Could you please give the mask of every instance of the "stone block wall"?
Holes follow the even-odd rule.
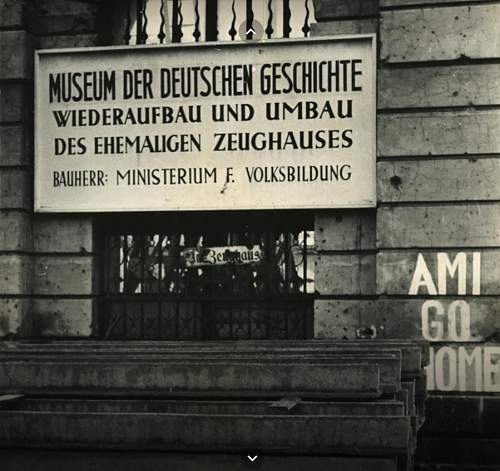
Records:
[[[33,336],[66,337],[87,337],[92,335],[93,329],[95,298],[97,292],[96,273],[97,269],[95,247],[93,217],[85,215],[52,215],[38,214],[33,217]],[[99,2],[88,2],[76,0],[35,0],[33,29],[39,49],[98,46],[99,42]]]
[[[89,337],[92,333],[95,299],[97,292],[93,216],[53,215],[33,215],[33,66],[35,49],[96,46],[99,42],[99,3],[73,0],[0,0],[0,274],[0,337]]]
[[[313,24],[313,35],[378,33],[377,204],[375,209],[331,211],[322,210],[315,214],[316,247],[318,254],[316,267],[315,336],[319,338],[425,338],[432,343],[432,362],[428,371],[428,389],[434,393],[429,403],[429,419],[421,439],[423,453],[436,462],[498,460],[500,437],[490,421],[499,404],[495,395],[500,389],[500,184],[500,36],[498,32],[500,2],[488,0],[315,0],[317,24]],[[95,332],[98,262],[94,215],[33,215],[33,58],[35,48],[98,46],[107,27],[100,0],[0,0],[0,255],[0,337],[89,337]],[[449,445],[460,442],[457,437],[469,439],[468,447]],[[453,447],[456,457],[444,454]]]
[[[375,262],[362,268],[367,273],[356,278],[357,287],[340,294],[329,281],[342,271],[332,262],[327,269],[319,263],[316,274],[318,286],[331,286],[316,303],[315,334],[317,338],[350,338],[363,337],[425,339],[431,341],[431,362],[427,371],[427,386],[432,395],[428,404],[428,419],[420,440],[421,457],[435,463],[500,464],[500,435],[491,425],[491,416],[498,407],[500,384],[500,341],[498,322],[500,311],[500,202],[498,186],[500,174],[500,34],[498,29],[500,2],[483,1],[382,0],[374,2],[346,2],[317,1],[315,35],[329,35],[362,32],[378,32],[377,161],[377,208],[371,216],[375,222],[371,239],[363,233],[366,240],[374,240],[371,252]],[[316,247],[322,257],[338,248],[339,225],[325,225],[323,221],[345,220],[343,212],[329,210],[316,217],[321,233]],[[357,256],[363,257],[363,247],[356,246]]]
[[[32,126],[31,113],[32,105],[33,69],[32,62],[35,39],[27,27],[27,18],[29,14],[23,3],[10,0],[1,0],[0,5],[0,195],[0,335],[8,337],[30,333],[32,321],[32,239],[31,209],[32,167],[33,154],[32,147]]]

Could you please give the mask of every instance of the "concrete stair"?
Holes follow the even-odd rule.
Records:
[[[41,343],[4,342],[0,344],[0,390],[5,396],[0,403],[0,446],[6,451],[21,447],[31,450],[50,448],[61,450],[100,450],[104,453],[122,452],[163,453],[172,460],[197,458],[214,453],[231,460],[248,450],[258,450],[268,459],[290,463],[284,457],[325,457],[323,465],[316,461],[313,469],[331,469],[331,459],[344,460],[345,469],[411,469],[416,445],[416,434],[423,420],[423,403],[425,396],[423,373],[426,351],[423,345],[407,342],[357,341],[345,342],[308,341],[222,342],[67,342]],[[373,468],[373,463],[383,463],[385,467]]]

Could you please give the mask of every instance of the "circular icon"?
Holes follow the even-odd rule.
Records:
[[[252,450],[246,452],[241,456],[244,466],[250,469],[255,469],[259,467],[263,462],[263,457],[260,453],[255,451],[256,450]]]
[[[264,29],[262,25],[258,21],[254,19],[250,25],[247,21],[243,21],[240,25],[238,29],[238,33],[241,40],[248,41],[257,41],[261,40],[264,34]]]

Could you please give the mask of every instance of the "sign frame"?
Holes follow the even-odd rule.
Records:
[[[376,207],[377,201],[376,179],[377,129],[377,34],[366,34],[323,36],[304,38],[282,39],[270,39],[244,42],[220,41],[197,43],[183,43],[140,45],[126,45],[95,47],[44,49],[34,50],[34,74],[35,78],[34,97],[34,208],[34,213],[86,213],[90,214],[104,212],[152,212],[197,211],[268,210],[334,209],[371,208]],[[373,110],[373,136],[370,143],[372,155],[369,171],[373,189],[373,193],[370,198],[360,201],[351,203],[329,204],[310,204],[287,206],[269,204],[256,207],[249,205],[233,207],[205,207],[201,205],[170,208],[154,207],[134,207],[133,209],[118,205],[97,210],[82,208],[63,209],[42,205],[41,198],[43,187],[38,161],[41,157],[40,149],[42,137],[37,122],[41,110],[40,99],[42,82],[40,78],[40,62],[43,57],[58,55],[72,55],[121,52],[133,52],[156,49],[173,50],[207,49],[216,50],[220,48],[258,48],[275,45],[337,43],[346,42],[370,42],[373,73],[371,79],[372,94],[370,104]]]

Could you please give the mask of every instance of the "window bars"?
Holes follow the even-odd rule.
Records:
[[[100,319],[100,335],[106,338],[190,339],[269,338],[305,338],[312,335],[312,295],[314,291],[314,232],[308,224],[287,221],[284,225],[280,218],[246,222],[241,217],[222,225],[219,215],[202,215],[201,224],[167,224],[161,228],[143,228],[140,232],[118,228],[106,230],[104,251],[105,257],[104,296]],[[130,224],[134,228],[142,225]]]
[[[194,213],[187,216],[167,215],[119,217],[118,224],[110,225],[108,218],[99,226],[103,228],[104,277],[99,320],[99,334],[100,338],[119,339],[288,339],[312,337],[315,251],[311,216],[294,212],[292,217],[281,214],[253,216],[249,213],[227,216],[210,212],[200,216],[200,220],[193,224]],[[257,29],[258,21],[264,38],[308,37],[313,16],[313,0],[128,0],[115,3],[114,42],[118,44],[154,44],[214,41],[236,41],[253,38],[249,28]],[[157,223],[159,216],[166,222]]]

